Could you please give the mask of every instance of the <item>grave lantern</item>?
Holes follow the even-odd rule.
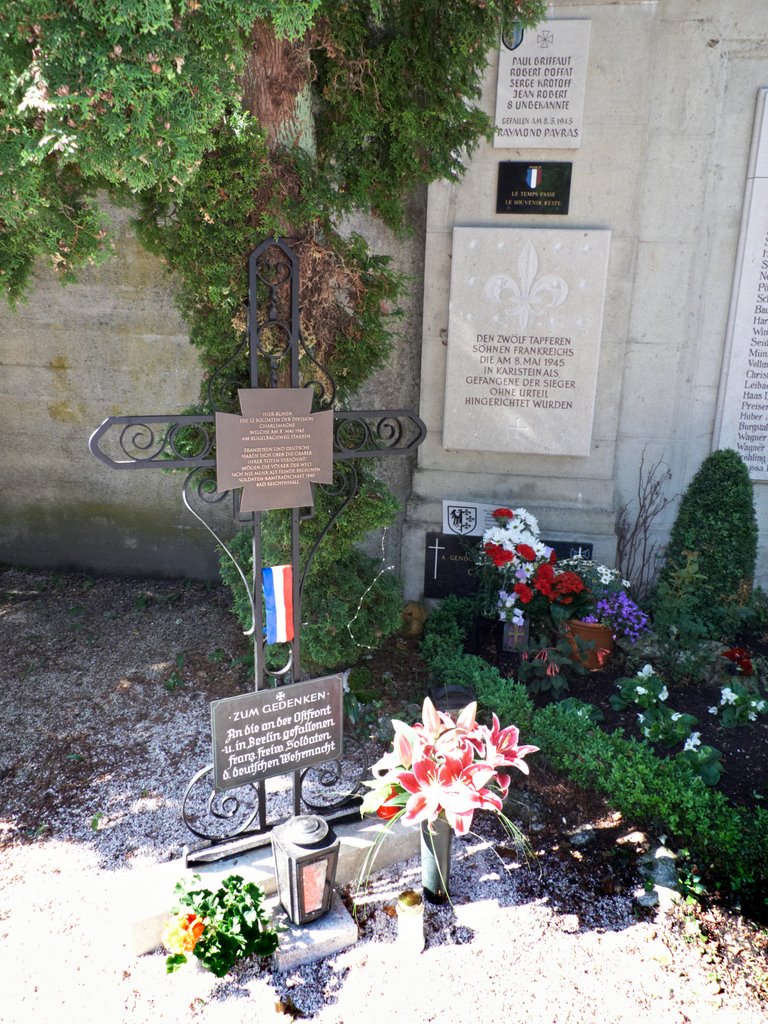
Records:
[[[337,868],[339,840],[326,821],[317,815],[298,815],[272,829],[271,837],[279,900],[294,924],[301,925],[319,918],[329,910]]]

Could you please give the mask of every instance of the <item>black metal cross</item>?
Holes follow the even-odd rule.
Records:
[[[300,329],[298,257],[285,240],[267,239],[250,254],[248,262],[249,291],[247,336],[227,363],[211,376],[209,389],[210,415],[160,415],[108,417],[93,434],[88,442],[91,453],[113,469],[190,469],[183,488],[184,503],[232,559],[249,595],[253,618],[254,684],[257,691],[268,686],[267,677],[287,683],[301,680],[300,642],[301,598],[307,573],[319,543],[359,489],[354,463],[356,459],[407,455],[415,452],[427,433],[419,416],[406,410],[333,411],[333,482],[325,490],[338,500],[334,512],[301,566],[298,535],[303,510],[291,509],[291,560],[293,568],[293,605],[294,635],[287,663],[277,670],[267,668],[264,652],[261,588],[261,511],[243,515],[241,504],[242,488],[231,491],[236,521],[253,524],[253,568],[250,580],[220,537],[194,508],[194,503],[217,504],[227,495],[216,494],[215,412],[230,412],[237,383],[235,370],[247,359],[251,388],[310,388],[320,409],[332,409],[336,390],[330,375],[314,358],[302,338]],[[250,834],[257,812],[260,832],[266,829],[264,782],[251,784],[259,791],[259,807],[234,834]],[[216,819],[232,819],[237,800],[229,795],[218,812],[209,799],[209,811]],[[201,838],[218,840],[219,836],[194,826],[182,809],[189,828]],[[194,776],[185,795],[185,806],[192,787],[212,770],[208,766]],[[295,813],[299,813],[300,784],[294,787]]]

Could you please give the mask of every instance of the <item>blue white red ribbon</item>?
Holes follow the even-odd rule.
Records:
[[[262,580],[266,614],[266,643],[290,642],[293,638],[293,582],[291,564],[262,568]]]

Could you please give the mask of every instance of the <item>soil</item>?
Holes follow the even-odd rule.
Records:
[[[313,965],[282,974],[260,963],[242,963],[222,982],[206,974],[166,978],[162,952],[133,958],[124,946],[115,893],[124,898],[146,867],[177,858],[191,837],[179,817],[180,801],[192,774],[210,759],[209,703],[252,689],[247,647],[222,588],[168,581],[101,578],[0,568],[0,726],[4,740],[0,761],[0,967],[6,980],[2,1017],[7,1024],[72,1015],[85,1022],[240,1021],[307,1018],[322,1024],[354,1024],[365,1006],[367,1020],[473,1022],[481,1016],[540,1024],[578,1020],[634,1024],[761,1024],[768,999],[768,932],[726,907],[681,903],[647,910],[636,897],[644,891],[639,859],[659,842],[553,769],[537,754],[529,777],[520,776],[513,806],[517,822],[530,839],[532,857],[522,860],[492,815],[476,815],[476,835],[454,843],[453,905],[428,909],[425,922],[426,950],[410,961],[397,951],[394,900],[405,884],[418,885],[418,864],[412,861],[373,876],[370,887],[356,893],[361,939],[351,950]],[[383,699],[382,718],[421,703],[429,681],[415,640],[395,636],[381,652],[360,658]],[[749,728],[732,731],[745,749],[729,751],[729,777],[749,761]],[[610,679],[591,676],[577,696],[610,688]]]

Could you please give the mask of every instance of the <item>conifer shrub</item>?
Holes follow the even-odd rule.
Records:
[[[370,531],[390,524],[397,513],[399,503],[382,482],[375,479],[363,463],[358,463],[359,491],[335,521],[325,536],[321,537],[337,502],[324,488],[314,488],[315,506],[313,515],[302,522],[300,532],[300,563],[304,568],[309,553],[317,543],[317,548],[306,576],[302,598],[301,653],[302,666],[311,670],[334,670],[356,664],[367,649],[376,648],[402,625],[402,585],[398,576],[384,567],[380,561],[365,554],[357,546]],[[290,563],[290,510],[267,512],[262,519],[262,553],[264,566]],[[243,582],[228,555],[222,551],[220,562],[222,579],[232,592],[234,612],[246,631],[251,625],[251,609]],[[248,578],[252,575],[252,531],[245,528],[227,545]]]
[[[660,578],[660,590],[671,587],[676,575],[684,571],[689,560],[685,552],[696,552],[698,577],[692,604],[694,610],[706,625],[717,631],[731,612],[747,604],[751,591],[757,552],[757,526],[753,500],[753,490],[747,467],[736,451],[725,449],[711,453],[704,461],[683,496],[671,533]]]

